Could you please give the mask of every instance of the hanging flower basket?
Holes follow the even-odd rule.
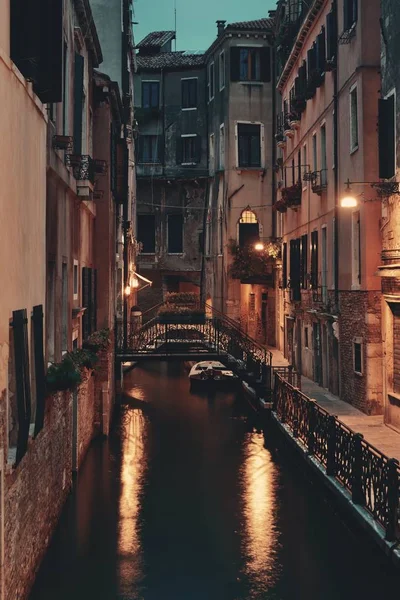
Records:
[[[275,210],[282,213],[286,213],[287,211],[287,206],[284,200],[282,199],[275,201],[274,208]]]
[[[284,188],[282,188],[282,199],[288,207],[292,207],[299,206],[301,203],[302,187],[300,182],[292,186]]]

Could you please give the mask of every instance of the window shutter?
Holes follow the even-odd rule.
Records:
[[[26,452],[28,444],[31,410],[30,380],[29,361],[28,343],[27,322],[27,312],[24,308],[23,310],[13,311],[13,329],[15,369],[18,419],[18,428],[17,451],[16,461],[18,464]]]
[[[395,175],[395,117],[394,94],[385,99],[380,99],[379,101],[379,177],[383,179],[389,179]]]
[[[327,60],[332,60],[336,56],[337,50],[337,39],[338,39],[336,18],[332,10],[327,16],[326,22],[327,50],[326,52],[327,56]]]
[[[92,333],[96,331],[97,325],[97,269],[91,269],[91,321],[90,328]]]
[[[83,99],[84,64],[84,57],[75,52],[74,79],[74,126],[73,130],[74,134],[74,154],[81,155],[82,151],[82,121]]]
[[[196,138],[196,150],[195,161],[196,163],[200,163],[201,162],[202,150],[202,140],[201,136],[197,135]]]
[[[90,306],[89,302],[90,294],[90,284],[89,277],[90,269],[86,267],[82,267],[82,306],[87,309],[83,312],[82,321],[82,335],[83,339],[87,338],[89,334],[90,316]]]
[[[33,328],[34,354],[35,368],[36,392],[36,404],[35,427],[34,434],[36,437],[42,428],[43,428],[44,420],[46,389],[45,378],[44,352],[43,339],[43,321],[44,317],[42,305],[33,306],[33,316],[32,314]]]
[[[321,33],[317,36],[316,49],[317,67],[321,72],[325,72],[326,50],[325,28],[323,25]]]
[[[311,285],[312,289],[317,289],[318,285],[318,231],[312,231],[311,234]]]
[[[230,71],[231,81],[239,81],[240,79],[240,48],[238,47],[232,47],[230,51]]]
[[[287,289],[287,243],[283,243],[282,262],[282,285],[283,289]]]
[[[271,82],[271,52],[269,47],[265,47],[260,49],[261,76],[261,81],[266,82]]]

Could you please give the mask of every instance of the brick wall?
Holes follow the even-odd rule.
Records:
[[[28,451],[16,469],[5,475],[5,529],[4,533],[5,555],[4,575],[6,600],[21,600],[26,598],[34,580],[39,565],[46,551],[50,539],[57,524],[59,516],[71,486],[72,458],[72,394],[63,391],[47,399],[44,427],[36,438],[30,441]]]
[[[340,292],[340,340],[339,344],[341,371],[341,399],[346,401],[368,414],[383,414],[382,373],[381,311],[380,292]],[[355,337],[362,338],[363,344],[363,374],[359,375],[354,372],[353,359],[353,341]]]
[[[94,372],[89,371],[85,370],[82,383],[79,387],[78,394],[78,436],[77,438],[78,450],[77,454],[78,458],[78,469],[80,467],[92,440],[99,431],[96,425],[96,417]]]
[[[99,361],[95,376],[94,385],[95,407],[95,423],[96,429],[104,435],[108,435],[111,425],[115,400],[115,392],[114,383],[115,379],[114,368],[114,349],[112,343],[109,349],[99,354]]]

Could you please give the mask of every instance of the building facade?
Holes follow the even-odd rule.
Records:
[[[205,96],[205,80],[204,57],[180,51],[172,51],[174,32],[163,31],[151,33],[137,45],[137,71],[135,75],[135,113],[138,124],[137,153],[137,238],[141,246],[138,262],[141,273],[152,282],[153,286],[139,293],[138,301],[143,311],[163,301],[166,292],[181,291],[199,293],[202,276],[203,236],[208,167],[207,160],[207,130]]]
[[[224,21],[217,21],[217,38],[206,53],[209,187],[207,202],[207,217],[205,229],[206,299],[215,308],[240,323],[244,331],[261,342],[275,345],[276,334],[275,321],[275,259],[280,251],[276,241],[275,222],[272,207],[274,192],[273,166],[275,149],[273,140],[274,106],[273,48],[273,19],[261,19],[256,21],[228,24]]]
[[[399,383],[400,365],[399,361],[400,275],[399,269],[400,249],[400,212],[398,203],[400,179],[399,167],[400,159],[399,129],[400,125],[400,110],[398,99],[400,92],[400,71],[396,53],[398,49],[398,37],[394,34],[400,23],[400,6],[394,0],[381,0],[381,70],[382,78],[379,105],[379,177],[388,183],[382,203],[381,221],[382,239],[382,249],[381,264],[378,271],[382,279],[382,316],[383,372],[384,416],[387,424],[400,431],[400,390]]]
[[[381,233],[379,228],[380,208],[375,189],[354,183],[352,189],[358,194],[365,192],[353,210],[341,208],[339,200],[348,187],[345,182],[378,182],[377,132],[380,48],[378,28],[371,25],[380,19],[378,3],[362,3],[355,0],[314,0],[306,4],[292,1],[280,2],[276,14],[277,52],[280,63],[277,86],[282,98],[281,111],[278,115],[276,139],[280,152],[276,167],[278,192],[275,207],[280,220],[280,230],[283,238],[280,308],[281,345],[287,358],[304,374],[369,414],[382,412],[382,355],[380,343],[380,283],[376,273],[379,262]]]

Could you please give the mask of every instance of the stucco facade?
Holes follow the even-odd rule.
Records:
[[[282,108],[278,118],[276,138],[281,154],[277,167],[277,205],[286,261],[283,267],[281,289],[280,344],[289,360],[305,375],[369,413],[382,412],[382,355],[380,347],[380,284],[376,272],[379,261],[381,235],[379,228],[380,206],[374,189],[353,183],[352,193],[365,193],[355,209],[340,208],[340,199],[345,192],[346,182],[374,182],[378,180],[378,146],[376,124],[378,115],[379,67],[379,32],[372,24],[379,20],[379,7],[372,3],[355,3],[347,24],[344,20],[343,0],[331,1],[316,0],[299,16],[290,12],[290,2],[282,2],[278,5],[277,22],[278,39],[284,39],[288,31],[292,37],[290,48],[285,54],[278,80],[278,88],[282,97]]]
[[[229,24],[218,22],[218,37],[206,54],[208,113],[208,153],[210,182],[207,207],[208,213],[205,241],[206,279],[206,297],[215,308],[241,323],[244,330],[260,341],[275,345],[275,318],[274,259],[264,261],[262,273],[252,274],[252,255],[244,266],[244,272],[233,275],[232,266],[234,262],[233,249],[252,252],[256,240],[265,244],[275,239],[275,218],[272,210],[274,149],[273,139],[274,91],[273,77],[272,20],[262,19],[257,21]],[[254,230],[248,239],[244,239],[244,229],[248,226]]]

